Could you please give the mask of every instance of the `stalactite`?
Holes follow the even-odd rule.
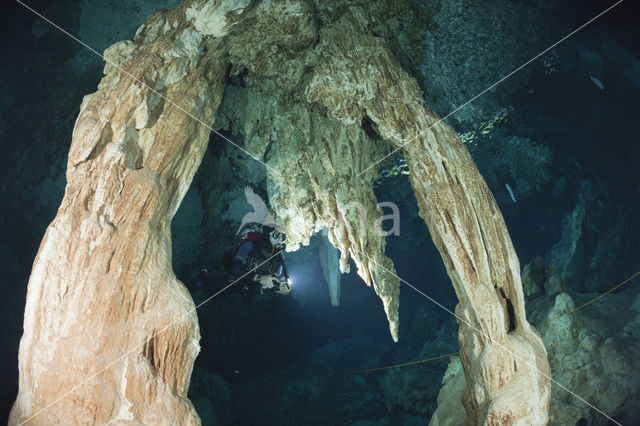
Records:
[[[331,303],[334,306],[338,306],[340,302],[340,294],[341,290],[340,283],[341,274],[339,264],[340,252],[332,244],[324,234],[324,231],[320,238],[321,238],[319,249],[320,253],[320,261],[324,276],[328,286]]]
[[[326,227],[331,241],[340,252],[340,268],[343,273],[349,270],[349,258],[353,259],[362,280],[373,288],[381,299],[389,322],[390,332],[394,340],[398,340],[398,309],[399,279],[392,274],[394,264],[384,253],[385,242],[376,222],[382,214],[373,190],[373,182],[378,174],[372,169],[359,180],[355,174],[389,150],[384,143],[366,132],[358,122],[344,123],[327,114],[324,107],[308,100],[305,93],[307,80],[318,61],[317,41],[318,35],[318,20],[308,3],[300,1],[263,3],[257,5],[253,19],[245,21],[230,36],[231,75],[242,75],[242,84],[228,87],[219,112],[222,121],[230,123],[232,133],[244,135],[245,148],[269,165],[267,188],[270,204],[287,235],[288,249],[295,250],[300,244],[307,245],[312,234]]]

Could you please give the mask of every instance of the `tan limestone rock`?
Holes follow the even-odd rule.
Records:
[[[232,86],[228,88],[219,112],[223,120],[233,123],[233,132],[244,135],[246,149],[267,163],[267,193],[278,223],[287,235],[287,250],[295,250],[300,245],[306,245],[314,233],[328,227],[329,242],[340,250],[340,270],[345,273],[349,269],[348,260],[353,259],[363,280],[372,286],[383,302],[392,337],[397,341],[399,280],[392,274],[393,264],[384,254],[384,238],[377,220],[383,215],[373,191],[373,183],[377,174],[373,168],[361,179],[355,175],[389,150],[383,142],[375,140],[356,122],[346,124],[327,113],[326,109],[306,96],[306,83],[318,61],[319,50],[314,44],[318,36],[317,23],[307,2],[301,1],[261,2],[253,15],[237,27],[238,31],[231,34],[230,58],[232,63],[231,75],[242,75],[244,87]],[[351,96],[348,92],[339,96]]]
[[[170,224],[200,162],[208,141],[210,124],[222,96],[222,82],[227,65],[224,46],[217,39],[206,39],[186,22],[184,5],[172,11],[155,13],[138,32],[134,42],[123,41],[107,49],[105,73],[97,92],[85,97],[76,123],[69,155],[65,195],[57,215],[44,236],[29,281],[23,334],[19,353],[20,389],[9,423],[52,424],[195,424],[201,423],[187,395],[194,358],[199,352],[199,328],[193,302],[185,286],[176,279],[171,268]]]
[[[467,386],[463,400],[470,423],[499,424],[517,423],[542,424],[546,422],[549,399],[549,368],[542,340],[526,320],[519,263],[501,214],[490,192],[467,151],[452,129],[440,121],[436,113],[424,106],[418,85],[399,66],[382,40],[361,30],[366,21],[354,7],[353,13],[344,15],[336,24],[322,29],[319,46],[324,61],[318,68],[309,86],[308,97],[325,105],[344,124],[360,123],[366,116],[376,123],[381,135],[404,152],[410,169],[410,180],[417,198],[420,211],[443,258],[460,302],[456,309],[460,325],[459,337],[462,363],[467,379]],[[360,33],[358,37],[344,36],[353,33]]]

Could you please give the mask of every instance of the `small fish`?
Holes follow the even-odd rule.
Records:
[[[590,78],[593,83],[602,90],[604,90],[604,86],[602,82],[597,78],[593,76],[590,77]]]
[[[516,203],[517,201],[512,190],[511,186],[507,183],[505,185],[508,192],[513,202]]]

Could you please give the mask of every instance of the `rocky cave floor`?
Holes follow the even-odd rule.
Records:
[[[526,72],[502,91],[500,86],[449,119],[461,135],[502,210],[523,268],[528,318],[544,337],[555,379],[618,420],[640,422],[640,381],[637,377],[640,343],[640,277],[575,313],[569,313],[640,270],[640,188],[640,157],[637,104],[640,99],[640,50],[624,19],[615,17],[595,24],[529,65]],[[202,352],[197,359],[189,394],[205,424],[306,424],[401,425],[424,424],[436,408],[442,383],[454,390],[461,371],[454,355],[415,365],[372,371],[368,370],[457,352],[457,324],[450,315],[406,286],[401,286],[399,343],[392,343],[379,298],[353,273],[342,276],[340,307],[332,307],[319,260],[319,235],[309,245],[285,256],[295,283],[290,297],[260,296],[248,303],[231,291],[199,307]],[[0,105],[1,175],[0,248],[2,255],[3,329],[2,371],[2,415],[6,416],[17,391],[17,357],[28,274],[44,230],[54,216],[65,186],[64,169],[73,122],[83,95],[94,90],[101,75],[101,61],[15,4],[14,19],[1,31],[10,54],[1,56]],[[233,188],[211,188],[210,175],[223,158],[238,155],[213,135],[207,155],[173,223],[173,270],[191,291],[197,305],[215,289],[196,290],[194,277],[201,266],[216,270],[220,252],[230,245],[241,216],[249,210],[242,195],[252,160],[240,157],[235,161],[245,166]],[[400,235],[387,237],[387,255],[394,260],[397,274],[453,311],[456,299],[439,256],[417,211],[416,203],[398,157],[383,165],[391,177],[381,177],[376,188],[378,200],[395,202],[400,210]],[[154,10],[177,2],[131,1],[113,10],[107,0],[85,7],[72,0],[50,4],[38,0],[31,5],[99,51],[131,33]],[[417,28],[423,43],[405,60],[425,88],[427,102],[445,116],[461,98],[472,96],[477,82],[456,81],[455,49],[444,47],[441,71],[432,70],[429,41],[456,26],[452,24]],[[556,424],[607,424],[596,412],[553,385],[551,415]],[[480,75],[495,58],[478,55],[457,78]],[[579,16],[563,21],[546,6],[541,13],[553,15],[557,35],[580,20]],[[446,7],[427,1],[411,3],[441,19]],[[478,41],[468,36],[450,42],[464,43],[462,52],[480,51]],[[513,49],[526,59],[541,50],[517,45]],[[468,25],[482,31],[486,22],[468,15]],[[226,193],[213,201],[204,195],[215,191]],[[457,86],[457,93],[435,97],[434,93],[449,93]],[[218,130],[233,137],[223,125]]]

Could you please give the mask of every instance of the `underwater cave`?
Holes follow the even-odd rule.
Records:
[[[59,1],[33,0],[5,4],[0,78],[0,239],[4,330],[1,419],[11,425],[34,424],[375,425],[640,424],[640,275],[640,107],[640,35],[637,6],[627,2],[478,1],[202,0]]]

